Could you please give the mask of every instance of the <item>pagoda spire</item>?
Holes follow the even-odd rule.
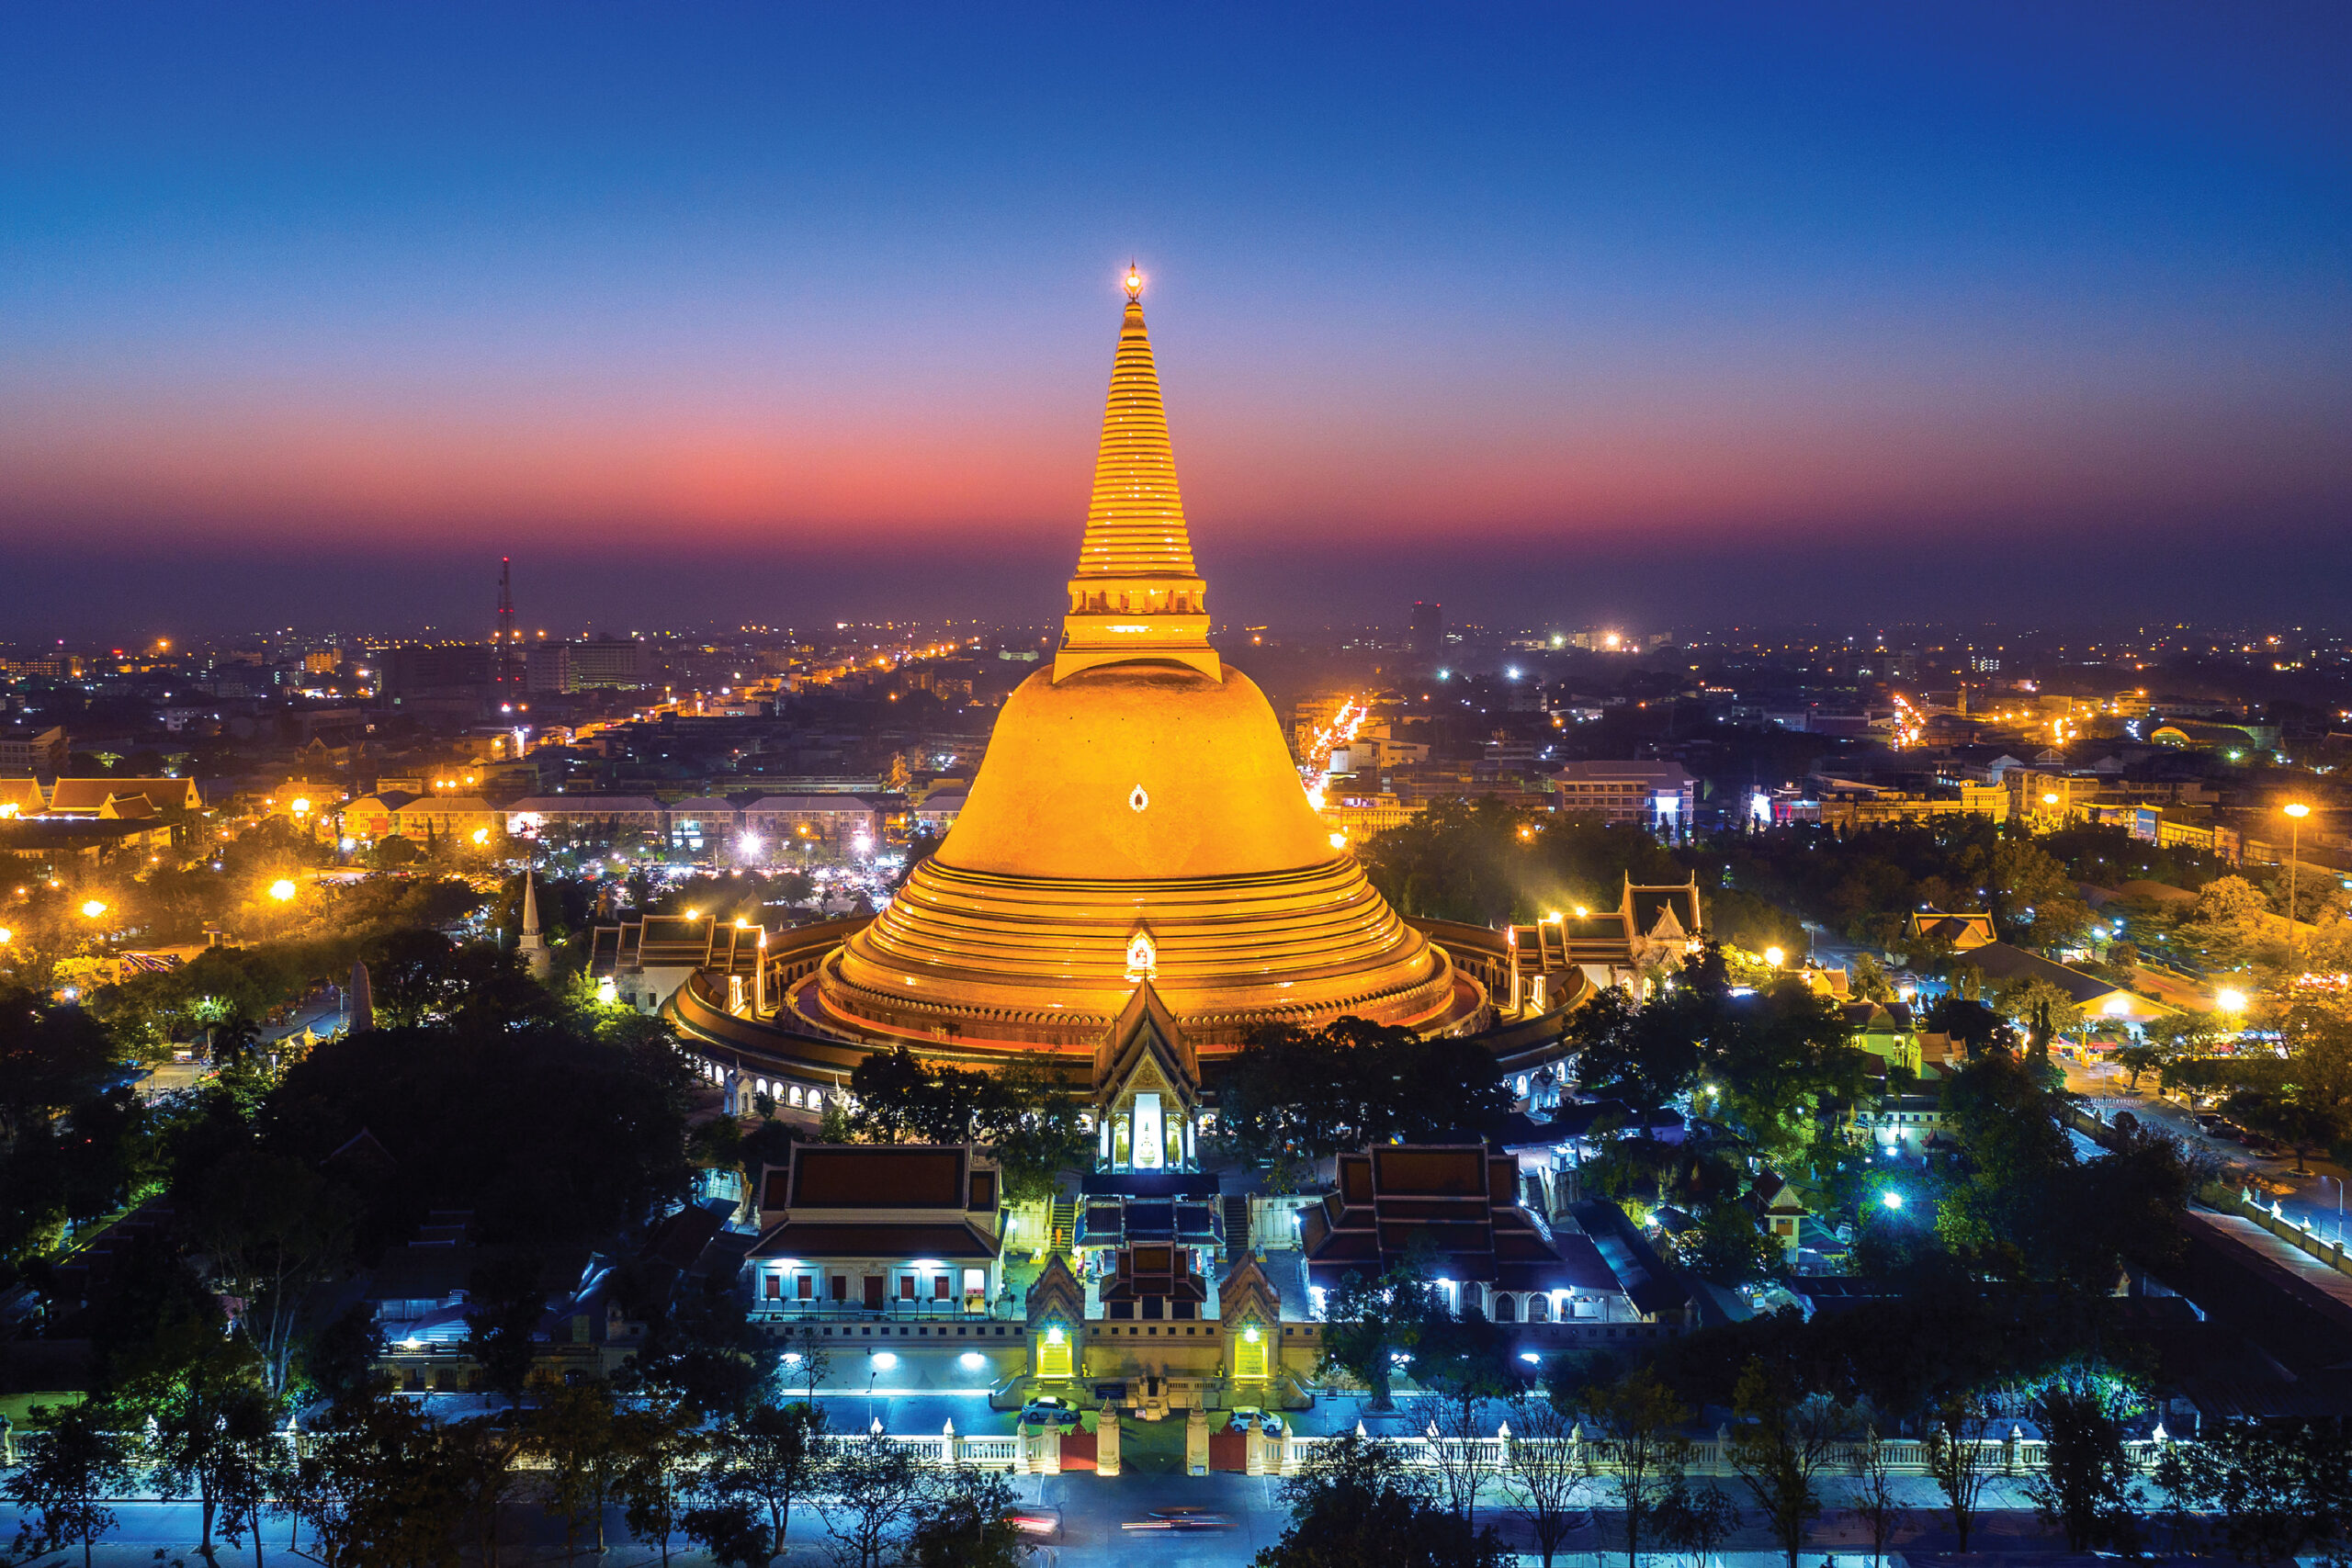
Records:
[[[534,873],[526,866],[525,885],[523,888],[517,948],[532,975],[544,982],[550,974],[553,955],[543,939],[537,913]]]
[[[1148,660],[1182,662],[1221,680],[1217,656],[1208,649],[1204,586],[1194,564],[1172,457],[1162,398],[1140,301],[1144,279],[1132,264],[1123,280],[1127,296],[1106,404],[1091,499],[1054,677],[1057,681],[1097,665]]]

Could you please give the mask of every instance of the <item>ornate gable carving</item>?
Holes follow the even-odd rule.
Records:
[[[1085,1316],[1085,1292],[1059,1253],[1054,1253],[1028,1290],[1025,1300],[1025,1320],[1033,1333],[1048,1319],[1057,1319],[1074,1329],[1083,1324]]]
[[[1172,1013],[1159,998],[1148,978],[1140,982],[1115,1022],[1097,1047],[1092,1077],[1093,1095],[1100,1108],[1123,1098],[1136,1086],[1166,1091],[1189,1110],[1197,1103],[1200,1082],[1197,1058]],[[1150,1080],[1142,1077],[1147,1071],[1154,1076]]]

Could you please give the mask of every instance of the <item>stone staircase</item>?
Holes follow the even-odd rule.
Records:
[[[1077,1198],[1059,1194],[1053,1201],[1048,1245],[1054,1252],[1065,1256],[1073,1253],[1078,1204]]]
[[[1226,1257],[1238,1259],[1249,1250],[1250,1233],[1250,1199],[1246,1194],[1226,1194],[1222,1199]]]

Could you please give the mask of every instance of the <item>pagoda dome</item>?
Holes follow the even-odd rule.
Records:
[[[1304,868],[1333,860],[1328,829],[1309,803],[1270,705],[1254,682],[1229,666],[1216,679],[1182,663],[1135,662],[1096,667],[1057,683],[1044,671],[1025,681],[1002,705],[979,773],[937,859],[964,871],[1074,880],[1218,877]]]
[[[1136,276],[1132,273],[1085,537],[1056,662],[1025,682],[1005,701],[964,808],[934,854],[918,865],[883,913],[820,964],[787,1003],[805,1021],[861,1037],[1090,1053],[1146,980],[1204,1055],[1213,1057],[1269,1022],[1317,1026],[1349,1015],[1429,1031],[1457,1027],[1483,1012],[1483,992],[1385,902],[1315,812],[1272,709],[1258,687],[1208,647],[1204,585],[1193,563]]]

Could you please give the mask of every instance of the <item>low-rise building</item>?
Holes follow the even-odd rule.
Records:
[[[740,812],[742,829],[763,838],[772,855],[781,859],[788,850],[831,857],[871,854],[882,846],[885,825],[883,806],[870,797],[851,793],[763,795]]]
[[[1641,1318],[1594,1240],[1580,1233],[1554,1227],[1521,1204],[1518,1159],[1482,1145],[1388,1145],[1339,1157],[1335,1189],[1302,1218],[1301,1239],[1308,1286],[1317,1312],[1351,1273],[1384,1274],[1411,1255],[1427,1259],[1448,1304],[1457,1310],[1475,1307],[1497,1323],[1628,1322]]]
[[[1678,762],[1668,761],[1590,761],[1567,763],[1551,776],[1551,790],[1560,812],[1645,829],[1671,838],[1690,832],[1695,810],[1697,779]]]
[[[865,1324],[900,1319],[985,1318],[1001,1286],[1001,1193],[997,1166],[972,1145],[800,1145],[785,1164],[766,1166],[759,1187],[760,1237],[746,1258],[754,1315],[763,1322],[805,1317]]]

